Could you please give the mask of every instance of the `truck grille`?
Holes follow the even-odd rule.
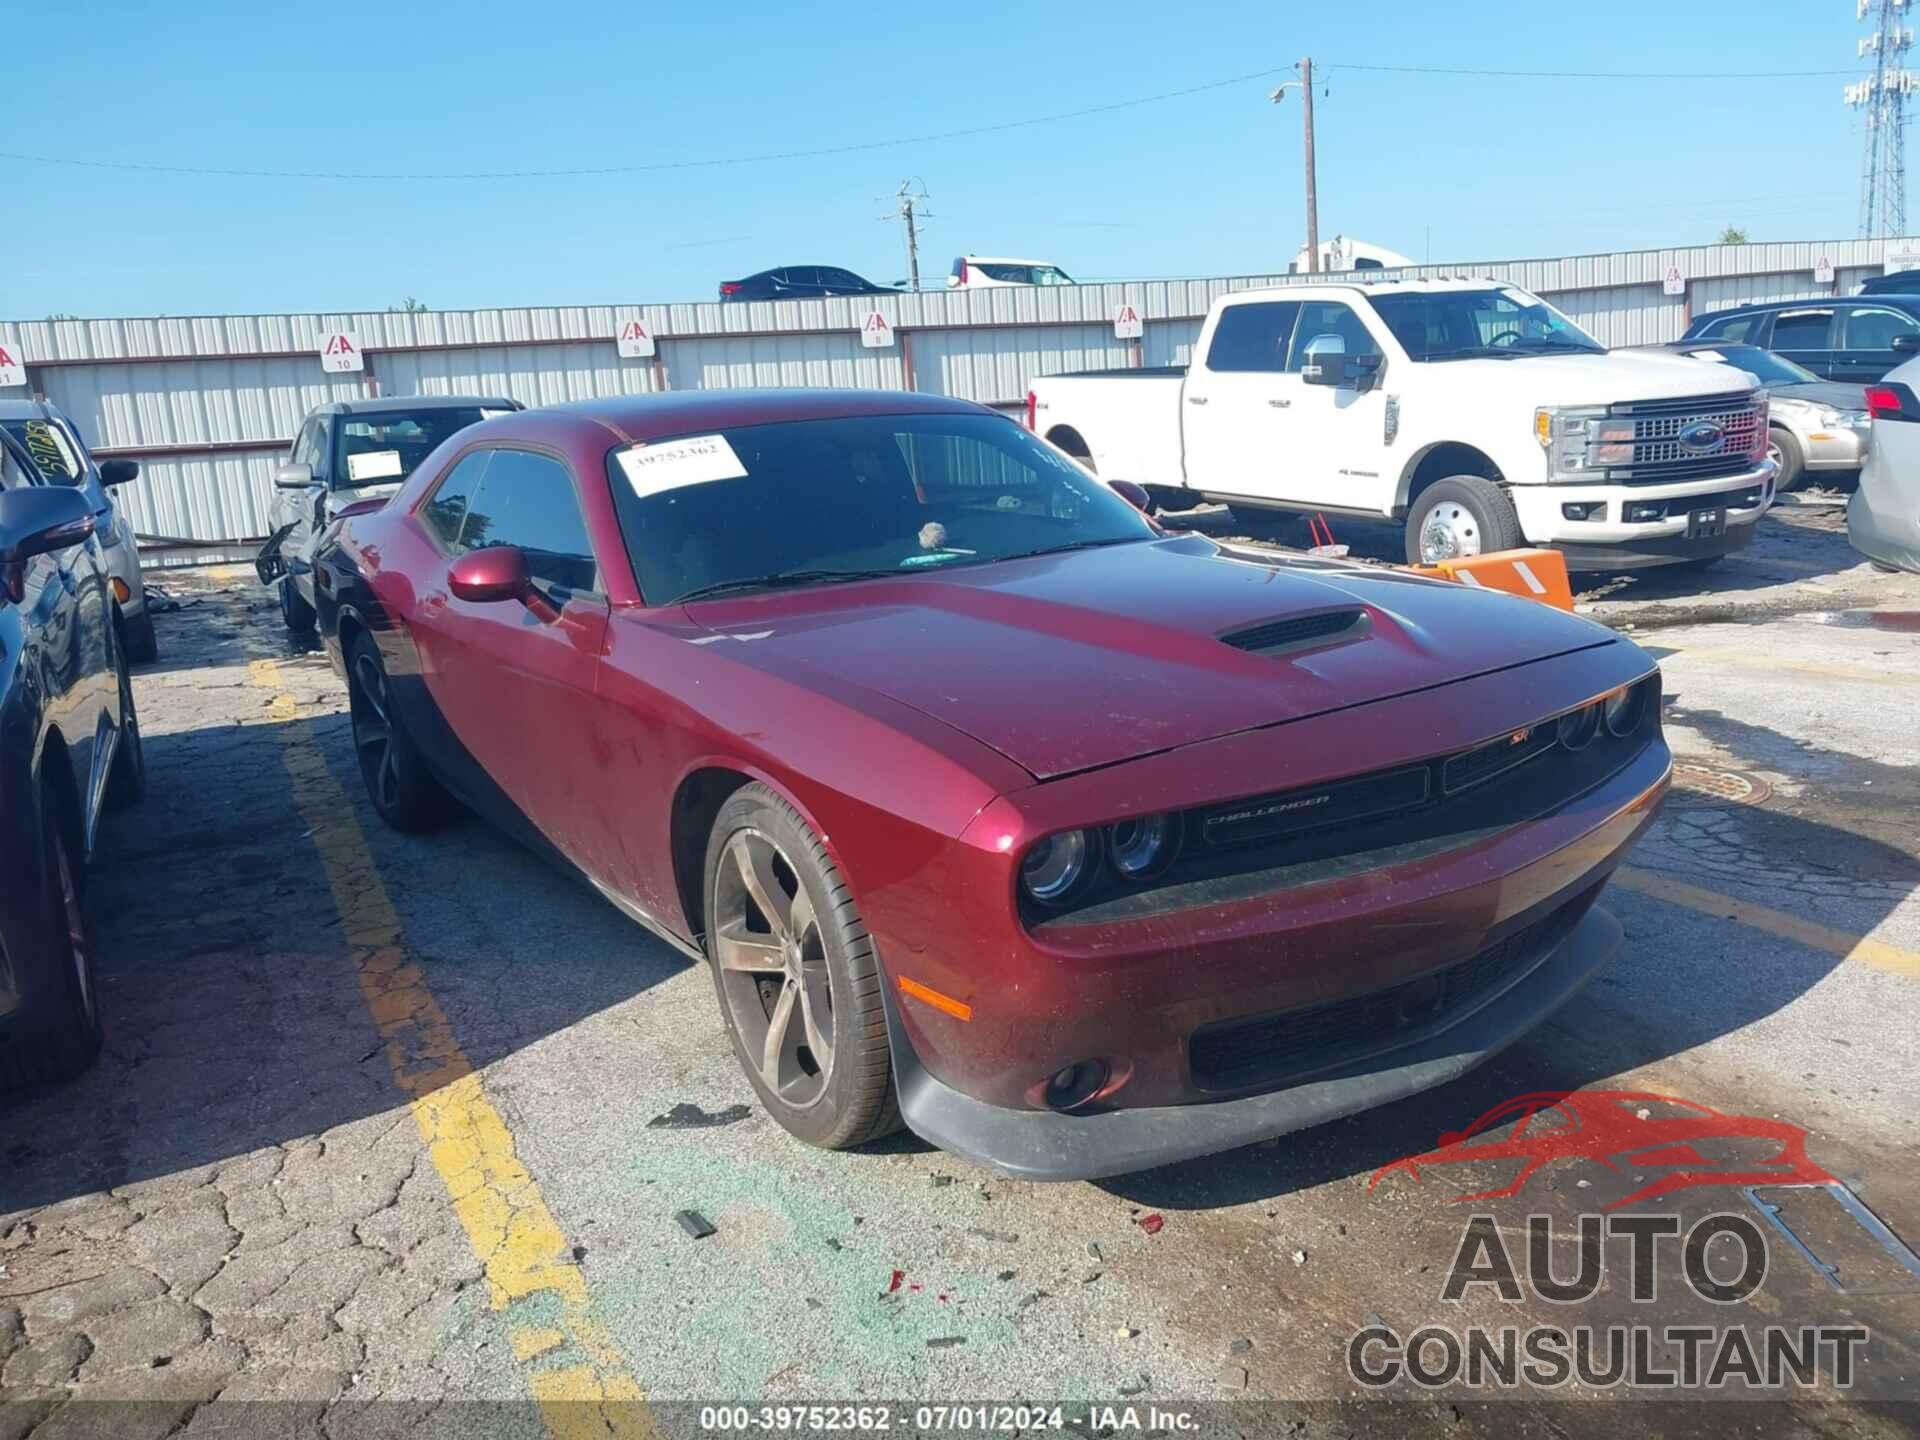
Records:
[[[1608,479],[1625,483],[1656,483],[1739,474],[1752,467],[1765,426],[1765,409],[1749,394],[1737,393],[1624,403],[1612,407],[1612,416],[1633,419],[1633,458],[1629,465],[1608,467]],[[1683,443],[1682,436],[1705,423],[1719,428],[1719,437],[1707,447]]]

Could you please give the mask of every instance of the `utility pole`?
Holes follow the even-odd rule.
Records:
[[[915,180],[903,180],[896,195],[900,215],[904,222],[909,266],[910,286],[915,292],[921,288],[918,259],[918,230],[916,212],[916,204],[929,198],[925,190],[923,181],[918,182],[921,187],[917,195],[911,191]]]
[[[1312,60],[1306,56],[1296,65],[1302,79],[1284,83],[1271,93],[1272,103],[1281,103],[1287,90],[1296,86],[1302,90],[1304,109],[1304,159],[1305,179],[1307,271],[1316,273],[1321,269],[1318,240],[1315,142],[1314,138]]]

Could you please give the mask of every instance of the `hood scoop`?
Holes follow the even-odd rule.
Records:
[[[1371,622],[1367,611],[1358,607],[1333,610],[1291,617],[1241,628],[1219,636],[1222,643],[1249,653],[1271,656],[1289,654],[1328,644],[1360,638],[1370,630]]]

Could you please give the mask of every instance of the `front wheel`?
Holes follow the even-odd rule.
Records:
[[[115,658],[120,706],[120,720],[107,793],[108,802],[117,808],[136,804],[145,794],[147,778],[143,745],[134,698],[127,653],[122,648]]]
[[[446,815],[448,798],[398,718],[377,644],[363,631],[355,634],[347,648],[350,713],[353,743],[368,794],[381,818],[396,830],[414,832],[430,829]]]
[[[158,659],[157,638],[152,614],[143,609],[139,614],[131,617],[121,616],[121,640],[124,653],[130,662],[146,664]]]
[[[1405,540],[1408,563],[1429,565],[1520,547],[1526,543],[1511,499],[1499,485],[1480,476],[1461,475],[1438,480],[1420,492],[1409,512]]]
[[[82,906],[80,860],[70,843],[69,814],[54,786],[45,785],[40,792],[43,926],[46,943],[42,955],[20,954],[15,961],[21,982],[22,1002],[0,1036],[0,1089],[68,1080],[82,1073],[98,1054],[103,1038],[95,985],[91,931]]]
[[[278,586],[281,611],[286,628],[291,635],[302,637],[313,634],[316,626],[315,610],[299,593],[290,575],[281,578]]]
[[[865,1143],[898,1128],[880,966],[848,888],[826,850],[798,812],[772,790],[758,783],[745,786],[724,802],[710,833],[705,870],[707,948],[721,1008],[737,1058],[766,1110],[789,1133],[820,1148],[841,1149]]]
[[[1795,488],[1804,476],[1805,466],[1804,450],[1793,433],[1781,427],[1772,427],[1769,431],[1768,455],[1778,466],[1775,482],[1776,494]]]

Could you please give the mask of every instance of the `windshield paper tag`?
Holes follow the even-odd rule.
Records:
[[[748,473],[724,435],[710,435],[630,447],[619,452],[618,458],[636,495],[645,498],[668,490],[709,482],[746,477]]]
[[[359,482],[400,476],[404,471],[399,450],[383,450],[353,454],[348,457],[349,479]]]

